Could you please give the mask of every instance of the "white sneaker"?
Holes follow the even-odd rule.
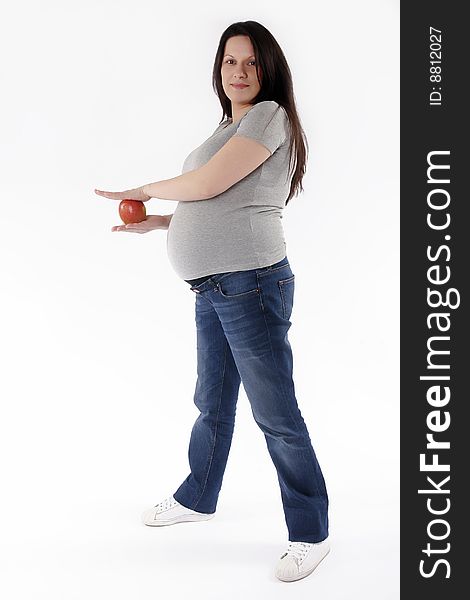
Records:
[[[171,496],[150,509],[146,510],[142,515],[142,520],[145,525],[152,526],[164,526],[187,521],[200,521],[212,519],[216,513],[201,513],[185,507],[179,503]]]
[[[311,573],[326,556],[330,550],[329,540],[327,537],[324,541],[317,543],[295,542],[289,542],[288,549],[280,558],[275,571],[276,577],[282,581],[295,581],[307,576]]]

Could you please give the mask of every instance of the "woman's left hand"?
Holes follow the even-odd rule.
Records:
[[[94,190],[96,194],[112,199],[121,201],[125,199],[136,200],[144,202],[148,201],[152,197],[143,192],[143,185],[141,187],[121,192],[116,192],[104,191],[96,189]]]
[[[114,226],[111,231],[124,231],[136,233],[146,233],[153,230],[158,229],[168,229],[169,221],[172,215],[148,215],[143,221],[136,223],[131,223],[124,225]]]

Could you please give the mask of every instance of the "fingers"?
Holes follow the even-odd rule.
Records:
[[[95,193],[98,195],[113,199],[119,199],[121,198],[122,194],[121,192],[113,192],[98,190],[95,189]]]
[[[136,233],[145,233],[150,230],[136,227],[134,224],[126,224],[128,225],[113,226],[111,230],[112,232],[117,231],[124,231]]]

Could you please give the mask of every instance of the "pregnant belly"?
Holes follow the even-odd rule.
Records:
[[[246,252],[246,244],[251,238],[249,222],[249,217],[243,215],[243,211],[226,210],[224,206],[206,201],[202,202],[179,202],[171,220],[167,236],[167,252],[170,263],[177,274],[184,279],[194,279],[209,274],[220,272],[220,267],[234,261],[237,256]]]
[[[171,265],[179,277],[186,280],[199,278],[205,275],[242,269],[257,268],[262,263],[281,254],[284,248],[284,237],[279,217],[265,210],[259,214],[252,214],[253,207],[243,207],[235,209],[228,204],[224,206],[220,203],[196,202],[179,203],[171,220],[167,236],[167,253]]]

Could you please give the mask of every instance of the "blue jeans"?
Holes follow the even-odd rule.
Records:
[[[193,401],[200,412],[192,429],[188,453],[191,472],[174,494],[174,498],[185,507],[204,513],[215,513],[232,439],[239,387],[242,382],[251,406],[254,419],[264,434],[268,450],[276,469],[289,537],[289,541],[320,542],[328,536],[328,498],[324,479],[313,449],[307,428],[297,403],[292,375],[293,357],[287,334],[289,329],[294,296],[294,276],[286,258],[268,267],[213,275],[207,280],[190,288],[195,294],[195,316],[197,331],[197,379]]]

